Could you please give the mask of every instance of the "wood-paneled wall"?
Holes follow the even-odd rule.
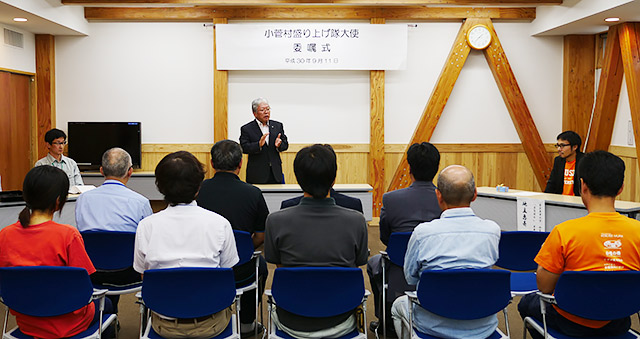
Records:
[[[477,186],[495,186],[501,183],[514,189],[534,191],[542,191],[533,174],[533,170],[520,144],[435,144],[441,154],[440,171],[448,165],[457,164],[466,166],[474,173]],[[354,183],[366,183],[368,179],[368,144],[333,144],[338,160],[338,170],[336,182],[341,184]],[[166,154],[180,150],[191,151],[207,168],[207,179],[214,175],[210,163],[210,152],[211,144],[144,144],[142,148],[142,167],[139,171],[154,171],[156,165]],[[630,201],[640,201],[640,173],[635,148],[618,146],[611,146],[609,151],[621,157],[625,162],[626,166],[624,191],[618,199]],[[405,149],[405,144],[386,144],[385,149],[385,188],[389,183]],[[299,144],[290,144],[289,150],[281,154],[286,183],[296,183],[293,167],[293,161],[297,152],[307,145]],[[545,144],[545,148],[550,155],[555,156],[557,151],[552,144]],[[244,180],[244,167],[239,177]],[[246,154],[242,161],[246,162]]]

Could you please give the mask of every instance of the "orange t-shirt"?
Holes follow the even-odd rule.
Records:
[[[563,190],[562,195],[574,196],[574,182],[575,172],[576,160],[572,160],[574,161],[569,161],[565,162],[564,174],[564,178]]]
[[[612,212],[614,213],[591,213],[584,217],[566,221],[554,227],[545,241],[535,259],[538,264],[548,271],[556,274],[560,274],[565,271],[611,271],[640,270],[640,221]],[[609,322],[586,319],[576,316],[560,309],[554,305],[557,311],[566,318],[581,325],[593,328],[600,328]]]
[[[27,266],[67,266],[85,268],[89,274],[95,273],[95,269],[85,250],[83,240],[78,230],[71,226],[50,221],[43,223],[23,228],[19,222],[6,227],[0,231],[0,267]],[[70,313],[52,317],[37,317],[26,315],[11,311],[15,315],[17,324],[23,333],[39,338],[59,338],[73,336],[87,329],[95,315],[95,307],[93,303],[89,303],[88,305]]]

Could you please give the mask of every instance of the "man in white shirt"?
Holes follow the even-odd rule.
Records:
[[[153,269],[184,267],[232,267],[239,261],[233,231],[229,222],[222,216],[198,206],[194,200],[199,190],[205,172],[202,164],[190,152],[180,151],[165,156],[156,167],[155,174],[157,187],[169,204],[167,208],[142,220],[137,228],[134,255],[134,269],[142,275],[146,269]],[[166,338],[204,337],[209,338],[217,335],[225,329],[231,317],[230,307],[209,316],[192,319],[172,319],[152,313],[152,327],[159,335]]]
[[[84,184],[78,167],[76,162],[72,159],[63,155],[64,147],[67,143],[66,139],[67,137],[64,131],[55,128],[46,132],[44,138],[48,151],[47,156],[39,160],[35,164],[35,166],[50,165],[63,170],[68,176],[70,187]]]

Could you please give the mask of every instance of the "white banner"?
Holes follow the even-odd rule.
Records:
[[[545,200],[541,199],[537,199],[517,197],[517,223],[518,221],[517,230],[520,231],[533,231],[544,232],[546,223],[545,212]]]
[[[395,70],[404,69],[406,65],[407,43],[407,24],[386,24],[382,25],[368,24],[287,23],[283,24],[216,24],[216,51],[217,69],[222,70]]]

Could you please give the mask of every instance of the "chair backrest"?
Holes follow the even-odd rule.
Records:
[[[143,275],[142,296],[145,305],[155,312],[169,317],[180,318],[197,318],[218,312],[230,306],[233,302],[236,295],[234,275],[232,268],[184,268],[154,269],[146,270]]]
[[[241,265],[246,263],[251,260],[253,255],[254,251],[253,241],[250,233],[245,231],[233,230],[236,244],[236,246],[239,258],[239,262],[235,265]]]
[[[132,266],[133,262],[134,245],[135,241],[135,232],[105,231],[86,231],[81,233],[84,241],[86,251],[96,269],[103,270],[111,270],[124,269]]]
[[[406,252],[409,240],[411,236],[412,232],[396,232],[398,233],[393,233],[389,236],[388,245],[386,251],[389,256],[390,261],[394,264],[402,267],[404,264],[404,259]]]
[[[555,288],[554,294],[558,306],[569,313],[588,319],[599,320],[612,320],[626,317],[640,311],[640,271],[566,271],[561,274]]]
[[[538,264],[534,260],[535,257],[549,234],[549,232],[521,231],[509,231],[502,232],[499,244],[499,258],[495,266],[511,270],[520,271],[528,271],[537,269]]]
[[[510,272],[505,270],[485,269],[453,269],[449,270],[426,270],[422,272],[417,289],[417,295],[422,307],[431,312],[444,317],[461,320],[469,320],[482,318],[495,314],[506,307],[511,300],[510,281]]]
[[[23,267],[10,267],[0,268],[0,295],[2,295],[3,301],[9,308],[23,314],[41,317],[50,317],[68,313],[79,309],[89,304],[92,299],[93,287],[87,272],[84,268],[51,266],[27,266]]]
[[[365,291],[362,270],[358,268],[330,267],[301,267],[297,268],[277,268],[274,274],[272,286],[272,294],[277,306],[295,314],[307,317],[326,317],[341,314],[354,309],[362,302]]]

